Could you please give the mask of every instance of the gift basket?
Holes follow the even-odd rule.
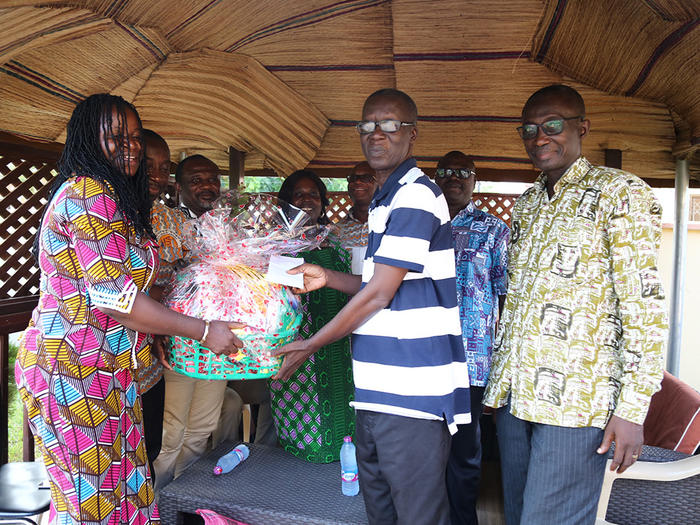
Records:
[[[254,379],[270,377],[278,371],[281,359],[270,354],[272,350],[297,338],[302,316],[299,299],[287,287],[267,281],[263,273],[272,255],[295,253],[318,247],[328,233],[325,227],[305,226],[309,216],[298,208],[267,195],[238,196],[232,193],[222,196],[211,211],[184,224],[184,232],[195,263],[178,272],[164,302],[169,308],[200,319],[238,321],[247,326],[234,331],[245,345],[239,352],[228,356],[215,354],[195,340],[172,336],[170,343],[169,362],[173,369],[189,377],[208,379]]]

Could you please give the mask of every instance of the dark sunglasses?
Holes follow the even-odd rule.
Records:
[[[352,174],[347,176],[348,183],[362,182],[365,183],[372,183],[375,181],[375,177],[370,174],[364,174],[360,175]]]
[[[436,171],[436,176],[441,179],[450,177],[454,175],[456,177],[460,179],[467,179],[472,176],[476,175],[475,171],[471,169],[448,169],[438,168]]]
[[[528,123],[516,128],[522,139],[527,140],[537,137],[539,128],[548,136],[559,135],[564,130],[565,121],[576,119],[582,119],[582,116],[573,116],[573,117],[553,119],[547,121],[541,124]]]
[[[362,135],[370,134],[374,132],[378,126],[383,133],[393,133],[399,131],[402,126],[415,126],[416,122],[403,122],[399,120],[387,119],[388,120],[374,121],[361,121],[356,125],[358,132]]]

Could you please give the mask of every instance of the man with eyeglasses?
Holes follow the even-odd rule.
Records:
[[[341,245],[352,254],[352,273],[361,274],[362,263],[366,250],[368,231],[367,221],[370,203],[377,188],[375,173],[367,162],[363,161],[354,166],[347,178],[348,184],[348,194],[352,204],[347,216],[337,223]]]
[[[605,167],[594,167],[581,155],[582,141],[591,129],[580,94],[569,86],[551,85],[536,92],[526,101],[518,130],[531,161],[542,172],[532,187],[519,198],[513,210],[508,265],[508,291],[494,350],[491,375],[484,397],[484,404],[495,408],[501,459],[507,524],[594,524],[609,446],[616,443],[611,469],[621,473],[639,458],[643,440],[642,427],[652,394],[659,389],[668,321],[657,266],[660,237],[661,208],[648,185],[630,173]]]
[[[452,436],[451,449],[446,471],[446,479],[452,525],[478,525],[476,502],[479,490],[481,467],[481,437],[479,420],[482,410],[481,402],[489,374],[495,327],[505,297],[507,281],[506,269],[509,228],[502,220],[477,208],[472,200],[476,179],[475,165],[471,158],[460,151],[450,151],[438,161],[435,180],[445,196],[450,213],[455,253],[458,305],[469,374],[472,422],[458,426],[458,432]]]
[[[355,387],[356,437],[360,484],[370,525],[396,523],[448,525],[449,507],[445,485],[445,468],[449,452],[450,434],[470,421],[468,378],[457,305],[454,258],[448,205],[438,187],[418,168],[411,152],[418,133],[416,126],[417,110],[412,98],[399,90],[387,89],[376,92],[366,100],[358,128],[363,153],[376,174],[378,188],[369,210],[367,251],[361,277],[327,270],[315,265],[304,264],[289,273],[304,273],[304,292],[328,286],[354,296],[337,316],[311,338],[290,343],[280,350],[285,356],[278,378],[285,379],[320,347],[352,332],[353,371]]]

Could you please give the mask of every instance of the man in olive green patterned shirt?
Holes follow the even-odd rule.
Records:
[[[517,201],[513,213],[508,269],[508,293],[493,356],[492,370],[483,403],[495,407],[505,492],[506,521],[508,525],[593,524],[608,450],[612,441],[616,443],[612,469],[622,472],[638,458],[642,444],[642,428],[651,396],[660,386],[668,320],[657,268],[661,209],[650,188],[638,177],[620,170],[592,166],[581,154],[581,145],[590,128],[581,96],[569,86],[555,85],[538,90],[525,104],[519,131],[529,157],[542,174]]]

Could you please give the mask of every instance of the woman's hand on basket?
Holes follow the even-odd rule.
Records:
[[[294,372],[298,369],[300,365],[310,357],[317,349],[311,345],[310,340],[296,340],[273,351],[272,354],[276,356],[285,356],[280,369],[273,379],[282,380],[288,380]]]
[[[306,293],[325,287],[327,284],[327,277],[325,269],[318,265],[308,263],[304,263],[287,271],[289,275],[303,274],[304,284],[304,288],[292,288],[293,292],[297,294]]]
[[[203,342],[206,347],[217,354],[227,354],[236,353],[243,347],[243,343],[231,330],[247,327],[245,323],[218,321],[211,321],[207,335]]]

